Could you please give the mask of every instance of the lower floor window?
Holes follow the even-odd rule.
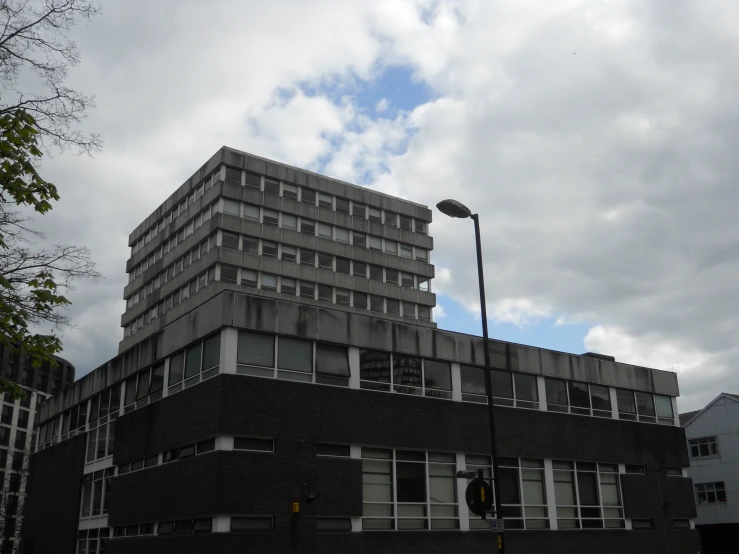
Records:
[[[710,483],[695,484],[695,488],[697,496],[697,500],[698,504],[713,503],[726,502],[727,500],[724,482],[714,482]]]

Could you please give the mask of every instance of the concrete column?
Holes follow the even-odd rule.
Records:
[[[163,387],[162,396],[164,397],[168,396],[169,376],[170,357],[167,357],[164,362],[164,370]]]
[[[451,365],[452,394],[452,399],[455,401],[462,402],[462,391],[461,370],[459,362],[452,362]]]
[[[543,376],[537,376],[537,386],[539,401],[539,410],[542,411],[547,411],[547,409],[545,379]]]
[[[616,389],[613,387],[609,387],[609,392],[611,404],[611,417],[614,419],[619,419]]]
[[[213,517],[213,526],[212,531],[215,533],[221,533],[230,532],[231,516],[229,515],[217,515]]]
[[[361,447],[358,445],[350,445],[350,459],[361,459]],[[352,517],[351,522],[352,532],[361,532],[362,526],[361,517]],[[351,351],[356,349],[357,353],[357,359],[358,357],[358,349],[354,348],[350,348],[350,361],[351,359]],[[352,370],[352,378],[355,372]],[[358,375],[357,380],[358,382]]]
[[[236,374],[238,342],[238,329],[228,327],[221,330],[220,345],[220,354],[219,373]]]
[[[467,480],[463,478],[457,478],[457,499],[459,514],[460,531],[470,531],[469,520],[469,513],[465,498],[465,493],[467,485]],[[456,453],[456,463],[457,471],[462,471],[466,470],[466,462],[465,455],[461,453]]]
[[[544,471],[546,495],[547,498],[548,514],[550,526],[550,530],[557,530],[558,528],[556,508],[555,490],[553,472],[553,465],[551,459],[544,459]]]
[[[349,387],[353,389],[360,389],[360,352],[358,347],[348,347],[348,353],[350,372]]]
[[[679,415],[678,412],[677,401],[676,397],[671,397],[672,408],[673,412],[674,420],[674,424],[676,427],[680,427]]]

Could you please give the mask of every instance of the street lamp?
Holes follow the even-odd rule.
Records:
[[[490,361],[488,347],[488,331],[481,246],[479,219],[478,214],[472,214],[471,210],[456,200],[448,199],[438,203],[437,208],[443,213],[454,218],[471,218],[474,222],[477,256],[478,276],[483,336],[483,346],[485,369],[485,383],[489,421],[490,445],[493,468],[493,483],[495,502],[495,515],[497,519],[502,519],[501,500],[499,482],[499,472],[495,426],[495,416],[494,411]],[[499,553],[504,554],[503,534],[499,532],[498,537]]]

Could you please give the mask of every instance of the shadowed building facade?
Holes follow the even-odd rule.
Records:
[[[463,498],[467,480],[455,477],[458,470],[491,472],[484,388],[483,347],[490,351],[499,440],[501,491],[509,552],[697,553],[698,544],[684,433],[676,418],[677,379],[673,373],[619,363],[607,356],[567,354],[439,330],[433,321],[431,210],[423,206],[224,147],[131,234],[120,354],[41,407],[24,546],[28,554],[188,552],[301,552],[305,553],[490,552],[494,538],[485,523],[468,512]],[[49,496],[47,486],[60,480],[65,482]]]

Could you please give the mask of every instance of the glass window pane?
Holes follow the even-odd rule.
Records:
[[[350,374],[347,348],[343,347],[320,344],[316,344],[316,372],[319,374],[325,374],[345,377],[349,377]]]
[[[577,480],[580,504],[584,506],[595,506],[599,505],[596,475],[595,473],[577,471]]]
[[[673,414],[671,398],[668,396],[658,395],[654,395],[657,417],[668,418],[674,418]]]
[[[200,372],[202,344],[200,343],[188,348],[186,352],[185,374],[184,378],[187,379],[196,375]]]
[[[636,406],[633,391],[621,389],[617,389],[616,392],[617,397],[618,411],[624,413],[632,414],[636,414]]]
[[[521,498],[519,484],[519,470],[516,468],[499,468],[500,476],[500,488],[501,500],[503,504],[521,504]]]
[[[216,335],[209,338],[204,341],[203,364],[203,369],[206,370],[218,366],[220,355],[220,335]]]
[[[638,411],[639,415],[651,416],[655,416],[655,411],[653,399],[652,394],[640,392],[635,392]]]
[[[485,387],[485,380],[483,368],[471,366],[461,365],[462,392],[466,393],[484,395],[486,394]]]
[[[305,372],[309,373],[312,372],[312,342],[284,337],[280,337],[278,341],[278,346],[279,350],[278,357],[278,367],[281,369],[286,369]]]
[[[396,462],[396,469],[397,473],[396,478],[397,502],[426,503],[426,464],[420,463]]]
[[[378,381],[386,383],[390,383],[390,354],[385,352],[372,351],[366,350],[360,350],[360,380]]]
[[[451,378],[451,368],[449,363],[431,360],[424,360],[424,384],[426,389],[430,389],[450,391],[452,390]]]
[[[592,405],[592,409],[597,410],[610,411],[611,409],[610,395],[608,387],[590,384],[590,390]]]
[[[566,385],[566,382],[562,380],[546,378],[545,381],[546,397],[548,405],[556,405],[567,406],[568,404]]]
[[[491,374],[493,393],[493,397],[508,398],[513,398],[513,392],[512,375],[511,373],[497,370],[491,370]]]
[[[237,359],[237,363],[269,367],[274,367],[274,337],[271,335],[239,331]]]
[[[393,355],[393,382],[397,384],[416,387],[421,387],[422,383],[421,376],[421,362],[420,358],[398,355]]]
[[[150,388],[150,394],[152,394],[161,391],[163,387],[164,371],[164,364],[160,364],[152,369],[152,372]]]
[[[572,406],[584,408],[589,408],[590,404],[588,386],[586,383],[582,383],[569,381],[568,384],[569,389],[570,403]]]
[[[184,351],[170,357],[169,382],[170,385],[176,384],[182,381],[184,368]]]
[[[532,375],[516,374],[515,377],[516,397],[517,401],[523,401],[538,402],[538,393],[536,377]]]

